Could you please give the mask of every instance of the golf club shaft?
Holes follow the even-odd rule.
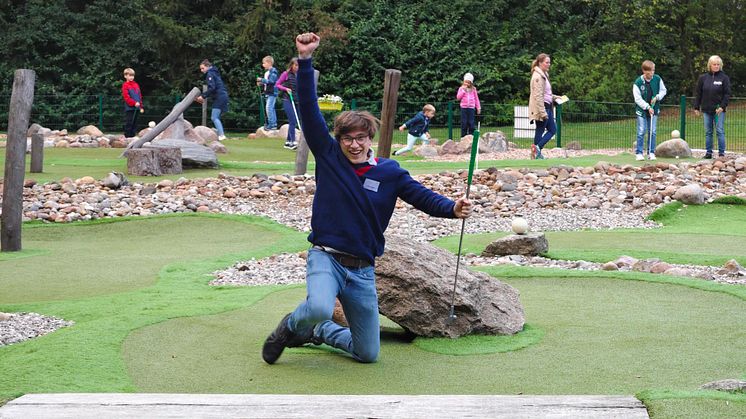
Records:
[[[455,298],[461,254],[466,219],[462,217],[462,223],[457,254],[457,262],[452,293],[451,305],[450,306],[449,320],[453,319],[455,315]],[[473,171],[475,160],[473,155],[472,158],[467,179],[467,187],[465,196],[465,200],[469,198]],[[477,134],[473,140],[478,142],[479,133],[481,122],[477,128]],[[475,148],[473,143],[472,145],[472,155]]]
[[[292,92],[288,92],[289,97],[292,107],[298,128],[302,131],[302,127],[301,124],[296,108],[293,97]]]

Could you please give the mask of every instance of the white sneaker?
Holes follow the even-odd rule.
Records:
[[[654,153],[649,153],[649,160],[656,160],[656,157]]]
[[[226,136],[224,135],[222,135],[218,137],[218,141],[222,141],[226,140]]]
[[[637,154],[636,156],[636,160],[639,161],[640,161],[644,160],[644,156],[641,154]]]

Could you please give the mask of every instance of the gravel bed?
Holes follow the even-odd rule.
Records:
[[[22,313],[0,313],[0,346],[8,345],[20,342],[50,333],[60,328],[70,326],[75,323],[71,321],[67,321],[54,317],[46,316],[36,313]]]

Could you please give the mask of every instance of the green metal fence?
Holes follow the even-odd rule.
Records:
[[[599,102],[572,100],[557,109],[559,131],[553,144],[564,146],[577,140],[583,149],[609,148],[630,149],[634,141],[636,121],[633,103]],[[94,124],[106,132],[121,132],[123,128],[123,112],[121,96],[97,95],[93,96],[37,95],[34,99],[31,120],[49,128],[73,130],[85,125]],[[704,149],[705,140],[702,116],[696,117],[691,109],[693,98],[669,96],[662,105],[657,130],[659,143],[670,138],[671,130],[678,129],[693,149]],[[231,98],[229,112],[220,117],[227,132],[252,132],[263,123],[263,104],[258,94],[252,97]],[[482,113],[478,118],[483,132],[501,130],[509,140],[520,147],[530,147],[532,138],[515,138],[514,133],[514,106],[526,106],[526,103],[482,103]],[[746,98],[731,98],[725,122],[727,150],[746,153]],[[436,109],[436,115],[431,124],[431,134],[441,142],[460,135],[460,109],[456,101],[430,102]],[[139,117],[139,128],[145,127],[148,121],[159,121],[181,100],[181,96],[154,96],[145,98],[145,113]],[[396,120],[397,127],[421,110],[425,102],[401,102],[397,104]],[[376,115],[380,114],[382,102],[353,99],[346,101],[344,109],[368,110]],[[0,131],[7,130],[9,95],[0,96]],[[196,125],[201,123],[201,106],[196,103],[185,112],[185,118]],[[394,129],[394,144],[405,144],[407,134]],[[286,123],[287,119],[278,100],[276,112],[280,124]],[[336,112],[325,112],[323,114],[331,128]]]

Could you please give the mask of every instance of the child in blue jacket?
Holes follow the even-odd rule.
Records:
[[[423,108],[423,110],[419,112],[412,118],[399,127],[400,132],[408,128],[409,130],[407,137],[407,146],[394,153],[398,156],[413,149],[416,140],[420,139],[424,144],[428,144],[430,136],[429,129],[430,120],[435,116],[435,107],[430,104],[426,104]]]
[[[274,60],[272,56],[265,56],[262,61],[262,66],[265,70],[264,77],[257,77],[257,84],[262,86],[262,94],[265,96],[266,102],[265,108],[266,112],[265,130],[277,130],[277,119],[275,110],[277,95],[277,89],[276,85],[279,75],[278,71],[274,66]]]

